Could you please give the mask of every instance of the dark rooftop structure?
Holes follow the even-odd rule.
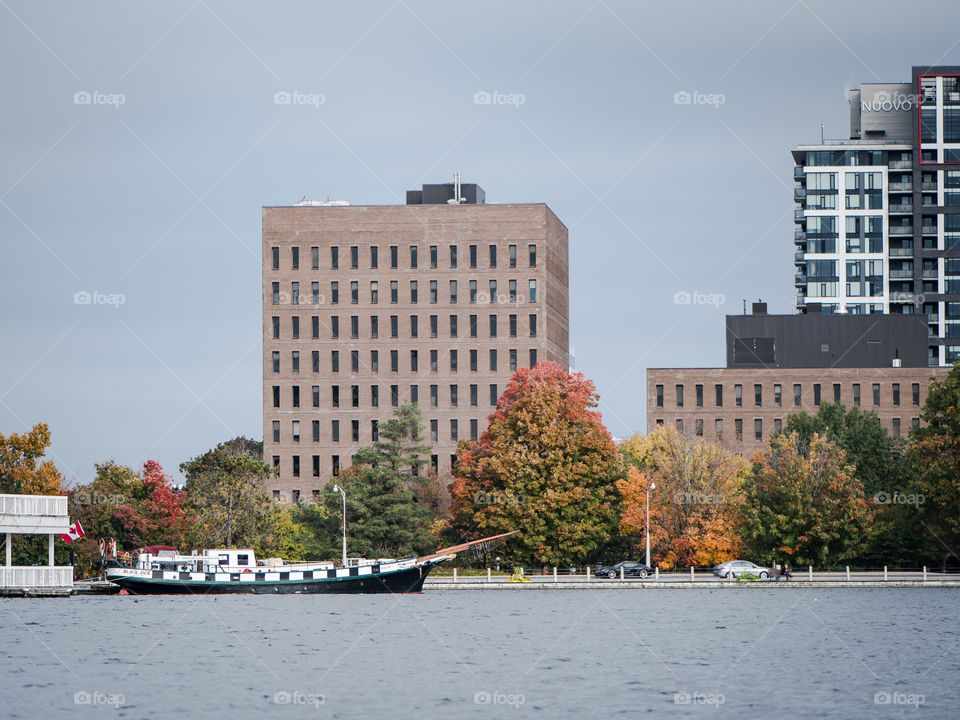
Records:
[[[928,359],[926,350],[927,324],[925,316],[905,314],[875,314],[863,315],[841,314],[819,314],[814,304],[808,304],[807,315],[767,315],[765,303],[754,303],[751,315],[727,315],[726,320],[726,368],[845,368],[928,367]]]
[[[479,185],[470,183],[462,184],[457,181],[452,183],[440,184],[423,184],[421,190],[410,190],[406,192],[406,205],[453,204],[485,204],[485,192]]]

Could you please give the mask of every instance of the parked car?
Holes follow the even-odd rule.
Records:
[[[715,566],[713,570],[713,574],[722,579],[729,577],[732,579],[742,575],[749,575],[757,577],[761,579],[767,579],[771,574],[771,570],[748,561],[738,560],[733,560]]]
[[[598,566],[595,571],[596,577],[601,578],[618,579],[621,575],[622,568],[624,577],[634,577],[643,579],[653,574],[652,568],[636,561],[623,561],[611,566]]]

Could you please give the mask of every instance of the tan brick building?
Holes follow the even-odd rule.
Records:
[[[719,442],[729,449],[748,457],[762,447],[770,435],[780,430],[789,414],[803,411],[815,415],[821,403],[837,402],[877,413],[883,426],[895,437],[906,437],[912,427],[918,424],[931,376],[943,380],[950,368],[890,368],[652,368],[647,370],[647,430],[662,424],[675,426],[683,432]]]
[[[408,204],[400,206],[353,206],[325,203],[263,208],[263,394],[264,458],[279,468],[279,478],[271,489],[276,500],[308,500],[349,463],[354,452],[376,440],[378,424],[390,418],[395,407],[407,401],[418,402],[425,420],[425,443],[433,447],[433,466],[449,466],[459,440],[477,437],[486,428],[488,416],[515,369],[547,359],[568,366],[568,231],[545,204],[483,204],[483,190],[471,185],[467,203],[446,204],[454,186],[434,185],[408,194]]]

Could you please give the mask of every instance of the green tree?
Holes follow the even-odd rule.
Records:
[[[862,483],[853,475],[853,467],[847,462],[844,451],[829,439],[813,433],[806,454],[800,451],[798,434],[771,436],[766,447],[754,455],[752,471],[745,480],[742,537],[757,560],[768,562],[785,560],[791,564],[824,566],[847,560],[862,551],[873,516],[873,508],[865,500]]]
[[[361,448],[354,456],[352,466],[344,471],[336,480],[346,493],[348,553],[352,556],[377,557],[398,557],[429,552],[436,548],[436,540],[431,531],[433,516],[429,509],[418,500],[418,493],[428,488],[429,474],[422,472],[432,449],[421,441],[423,423],[418,405],[406,404],[394,411],[394,417],[379,425],[379,439],[370,447]],[[329,485],[320,504],[302,508],[297,521],[313,530],[321,557],[336,559],[341,556],[342,497]]]
[[[243,547],[262,548],[271,531],[270,514],[270,502],[265,485],[266,480],[273,475],[273,469],[248,449],[250,441],[238,437],[181,464],[180,469],[186,475],[185,498],[185,509],[194,520],[189,536],[194,545],[204,547]]]
[[[507,385],[480,441],[461,441],[455,481],[451,487],[454,503],[454,530],[457,538],[470,539],[517,530],[521,533],[508,539],[504,553],[514,561],[525,564],[564,565],[589,561],[618,535],[619,495],[614,483],[624,475],[623,464],[596,408],[598,400],[593,383],[579,373],[571,374],[553,362],[539,362],[533,369],[520,368]]]
[[[908,457],[913,473],[914,481],[907,498],[915,502],[897,505],[901,512],[909,516],[918,531],[914,537],[924,557],[936,558],[945,569],[949,563],[956,566],[960,560],[960,364],[955,364],[943,381],[932,380],[921,416],[924,425],[912,431]]]

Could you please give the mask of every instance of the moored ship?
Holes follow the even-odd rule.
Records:
[[[514,534],[507,533],[442,549],[428,556],[403,559],[362,560],[347,567],[337,567],[331,562],[288,563],[275,559],[258,561],[252,549],[207,549],[195,554],[184,555],[172,548],[145,547],[132,555],[128,563],[106,568],[106,579],[132,594],[270,594],[355,593],[419,593],[430,571],[440,562],[455,557],[459,552],[494,542]]]

